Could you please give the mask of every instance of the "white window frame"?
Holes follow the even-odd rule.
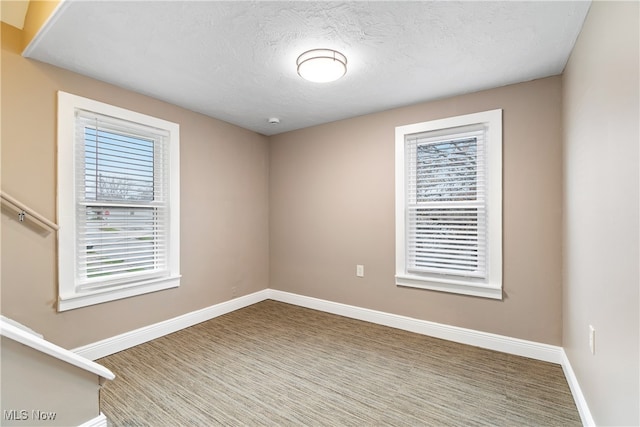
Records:
[[[488,111],[396,127],[395,132],[396,231],[396,285],[497,299],[502,300],[502,109]],[[486,276],[479,278],[431,273],[417,273],[408,271],[406,262],[407,250],[407,178],[408,167],[405,151],[408,136],[431,131],[455,134],[457,128],[482,124],[486,128],[485,139],[485,170],[487,182],[485,189],[487,220],[487,245]]]
[[[57,214],[60,227],[58,234],[58,311],[64,311],[176,287],[180,286],[180,181],[179,158],[180,152],[179,125],[171,122],[90,99],[59,91],[58,96],[58,175]],[[145,278],[134,282],[106,284],[98,289],[80,289],[76,269],[77,260],[76,229],[78,222],[76,215],[76,155],[75,145],[85,141],[76,141],[76,113],[80,110],[86,111],[160,129],[167,133],[169,146],[168,151],[169,156],[167,176],[169,181],[168,260],[168,273],[161,277]]]

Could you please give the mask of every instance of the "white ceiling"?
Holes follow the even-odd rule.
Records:
[[[490,2],[398,1],[386,2],[250,1],[65,1],[26,52],[27,56],[144,94],[268,135],[411,104],[554,75],[562,73],[591,2],[573,1]],[[295,60],[300,53],[313,48],[337,49],[348,57],[347,75],[334,83],[320,84],[303,81],[296,73]],[[279,117],[282,123],[276,125],[267,123],[269,117]]]

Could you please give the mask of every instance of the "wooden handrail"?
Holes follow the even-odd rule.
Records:
[[[18,200],[4,192],[0,191],[0,196],[3,203],[8,205],[18,212],[18,216],[21,222],[28,215],[29,219],[35,220],[37,222],[53,230],[58,230],[59,226],[45,217]]]

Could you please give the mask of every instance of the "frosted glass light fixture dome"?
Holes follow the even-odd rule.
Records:
[[[303,53],[298,57],[296,62],[297,66],[297,71],[300,76],[306,80],[319,83],[324,83],[334,81],[344,76],[347,70],[347,58],[340,52],[330,49],[313,49]]]

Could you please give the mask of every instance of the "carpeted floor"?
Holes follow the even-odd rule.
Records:
[[[101,409],[113,426],[258,425],[283,426],[477,426],[580,426],[579,415],[560,366],[553,364],[463,345],[273,301],[265,301],[104,358],[97,361],[116,373],[116,380],[106,383],[101,393]]]

